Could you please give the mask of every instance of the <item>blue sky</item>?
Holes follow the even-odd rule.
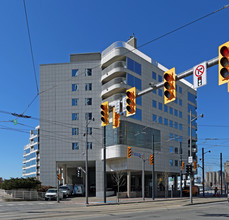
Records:
[[[115,41],[127,41],[134,32],[139,46],[198,18],[217,10],[229,3],[225,0],[210,1],[204,0],[200,1],[166,0],[162,1],[138,0],[118,0],[114,1],[100,0],[42,0],[38,1],[32,0],[25,0],[26,4],[37,78],[39,79],[39,64],[69,62],[69,54],[74,53],[101,52]],[[6,178],[15,177],[20,177],[22,173],[23,148],[28,142],[29,130],[38,125],[40,121],[28,119],[19,119],[18,122],[22,124],[14,125],[11,121],[15,117],[2,112],[11,112],[22,113],[37,94],[24,9],[23,0],[0,0],[0,58],[1,75],[0,86],[0,177]],[[228,27],[229,13],[229,7],[159,40],[140,48],[140,50],[168,68],[176,67],[176,75],[202,62],[218,56],[218,45],[229,41],[229,31]],[[205,154],[206,170],[219,170],[220,166],[219,162],[220,152],[223,152],[223,161],[229,160],[229,121],[225,112],[229,109],[229,94],[227,90],[227,85],[218,86],[218,65],[207,69],[207,85],[198,89],[198,114],[204,113],[204,119],[198,119],[199,154],[201,158],[201,148],[205,147],[205,151],[211,150],[210,154]],[[25,114],[39,118],[39,97],[29,108]],[[192,82],[192,77],[187,77],[188,81]],[[204,140],[210,138],[215,140]]]

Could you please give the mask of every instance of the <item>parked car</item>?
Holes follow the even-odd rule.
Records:
[[[45,200],[57,200],[57,189],[53,188],[52,188],[48,189],[48,190],[45,194]],[[63,199],[63,194],[62,190],[59,190],[59,198],[60,200]]]
[[[66,184],[62,186],[67,186],[69,188],[70,194],[71,196],[73,193],[73,184]]]
[[[78,184],[74,186],[74,195],[82,195],[82,197],[85,193],[84,186],[83,184]]]
[[[60,186],[59,188],[63,193],[63,197],[65,198],[70,196],[71,194],[71,193],[68,186]]]
[[[194,185],[193,187],[192,185],[192,195],[196,195],[195,196],[199,195],[200,191],[198,186]],[[184,195],[189,195],[190,193],[190,186],[187,186],[183,188],[182,193]]]

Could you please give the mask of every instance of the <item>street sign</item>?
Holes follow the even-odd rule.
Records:
[[[188,158],[188,162],[190,165],[193,161],[193,158],[194,157],[190,156]]]
[[[123,96],[122,101],[122,111],[125,112],[126,110],[126,96]]]
[[[115,112],[119,114],[120,112],[120,101],[118,99],[115,103]]]
[[[207,84],[207,73],[206,62],[204,62],[198,65],[193,68],[193,85],[194,89],[198,88]]]

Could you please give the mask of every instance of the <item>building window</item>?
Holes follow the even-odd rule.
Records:
[[[164,125],[168,125],[168,119],[164,118]]]
[[[178,116],[178,110],[174,109],[174,115],[177,116]]]
[[[141,75],[141,64],[138,63],[131,59],[127,57],[126,61],[127,63],[127,68],[132,71],[140,75]]]
[[[72,135],[79,135],[79,128],[72,128]]]
[[[159,116],[158,119],[159,124],[160,124],[164,123],[162,121],[162,117]]]
[[[86,83],[85,86],[85,91],[91,91],[92,89],[92,83]]]
[[[164,112],[168,112],[168,106],[164,105]]]
[[[88,120],[92,120],[92,113],[85,113],[85,119]]]
[[[169,121],[170,127],[173,127],[173,121],[171,120]]]
[[[173,160],[171,158],[169,161],[169,165],[172,166],[173,166]]]
[[[171,132],[169,137],[171,141],[172,139],[173,141],[173,134]]]
[[[162,82],[162,76],[158,75],[158,82]]]
[[[181,124],[179,124],[179,130],[183,130],[183,125]]]
[[[157,108],[157,102],[154,100],[152,100],[152,106],[155,108]]]
[[[178,166],[178,160],[175,160],[175,166]]]
[[[172,116],[173,114],[173,108],[171,107],[169,107],[169,111]]]
[[[78,76],[78,69],[73,69],[72,72],[72,77],[74,77]]]
[[[162,109],[162,103],[158,102],[158,107],[161,111]]]
[[[92,149],[92,142],[87,142],[87,149],[90,150]]]
[[[157,122],[157,115],[153,114],[153,122]]]
[[[142,119],[142,110],[137,108],[136,109],[136,113],[134,115],[130,116],[131,118],[141,121]]]
[[[78,84],[72,84],[72,91],[77,91],[78,89]]]
[[[72,106],[77,106],[78,104],[78,98],[73,98],[72,101]]]
[[[179,111],[179,117],[182,118],[183,116],[182,117],[182,113],[183,112]]]
[[[196,96],[195,95],[190,93],[189,91],[188,94],[188,101],[193,102],[191,103],[196,104]]]
[[[72,142],[72,150],[79,150],[79,143],[78,142],[74,142],[73,144]]]
[[[127,80],[126,80],[128,85],[130,85],[132,87],[136,87],[136,89],[141,90],[142,86],[141,85],[141,79],[138,78],[133,76],[134,75],[128,74],[127,75]]]
[[[178,129],[178,123],[176,122],[174,122],[174,128]]]
[[[158,95],[162,97],[162,89],[158,89]]]
[[[152,72],[152,77],[155,81],[157,78],[157,74],[154,72]]]
[[[175,154],[178,154],[178,148],[176,146],[174,149]]]
[[[92,127],[88,127],[87,129],[87,133],[88,135],[92,135]]]
[[[92,69],[89,68],[85,70],[85,76],[91,76],[92,74]]]
[[[182,101],[183,100],[179,99],[179,105],[182,106]]]
[[[72,113],[72,120],[79,120],[79,113]]]
[[[85,105],[92,105],[92,98],[85,98]]]
[[[178,141],[178,135],[175,135],[175,141]]]
[[[170,146],[169,148],[169,152],[172,153],[173,153],[173,146]]]

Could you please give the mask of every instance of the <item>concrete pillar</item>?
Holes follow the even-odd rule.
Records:
[[[66,165],[63,165],[63,184],[67,184],[68,183],[67,178],[67,169]]]
[[[127,171],[127,197],[130,198],[131,186],[131,172],[129,171]]]

